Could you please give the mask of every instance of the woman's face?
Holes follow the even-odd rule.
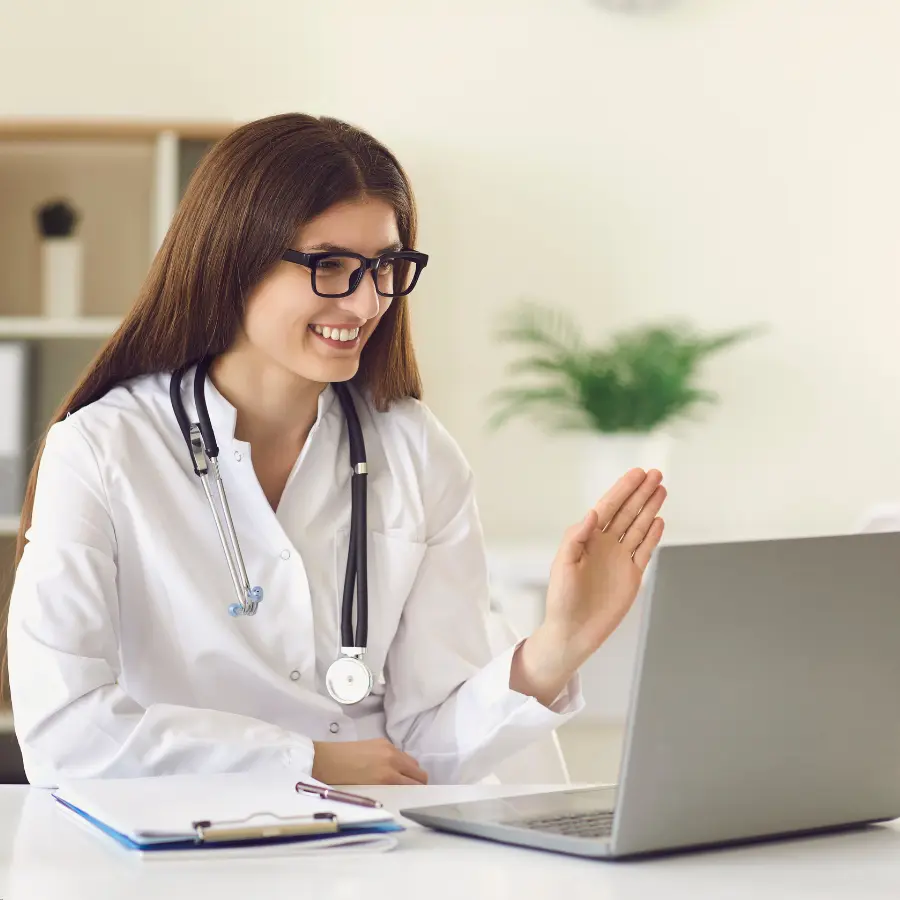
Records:
[[[254,350],[300,377],[318,383],[346,381],[353,377],[358,369],[361,351],[390,304],[391,298],[377,295],[371,274],[367,273],[353,293],[343,298],[328,298],[317,295],[313,290],[310,269],[281,260],[255,289],[247,302],[243,325],[245,337]],[[370,257],[401,247],[394,209],[381,199],[363,198],[355,201],[336,204],[308,223],[296,236],[291,248],[303,252],[347,250]],[[320,290],[328,290],[326,278],[333,277],[321,271],[317,282]]]

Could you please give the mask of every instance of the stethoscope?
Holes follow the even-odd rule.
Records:
[[[331,383],[341,404],[348,426],[351,469],[351,526],[342,601],[340,655],[328,668],[325,681],[328,692],[337,702],[347,705],[358,703],[370,695],[373,685],[373,675],[363,659],[366,652],[368,623],[366,515],[367,468],[364,438],[353,401],[345,384]],[[239,544],[218,463],[219,450],[209,415],[205,395],[205,384],[212,357],[205,357],[196,366],[193,388],[197,422],[190,422],[181,397],[181,383],[189,364],[174,371],[170,381],[170,398],[174,413],[190,453],[194,472],[200,479],[212,513],[229,569],[237,601],[227,608],[231,616],[254,616],[264,597],[261,586],[251,586]],[[224,515],[224,525],[215,504],[210,484],[210,470]],[[354,586],[356,590],[357,616],[355,638],[353,630]]]

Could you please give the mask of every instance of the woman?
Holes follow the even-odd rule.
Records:
[[[370,136],[341,122],[292,113],[248,124],[221,141],[199,165],[132,311],[56,414],[28,485],[8,625],[9,673],[17,732],[30,782],[50,785],[62,778],[289,769],[333,784],[467,782],[485,777],[500,760],[574,715],[582,704],[576,671],[626,614],[664,526],[657,515],[665,496],[659,472],[629,471],[565,537],[554,562],[544,622],[527,640],[492,659],[486,634],[487,574],[471,473],[456,445],[422,404],[405,299],[428,261],[415,248],[416,220],[411,187],[394,156]],[[228,517],[213,483],[209,500],[193,465],[215,476],[214,441],[241,559],[228,536]],[[367,479],[367,526],[349,549],[352,510]],[[364,439],[368,476],[347,439],[355,415]],[[205,401],[214,435],[190,433]],[[352,571],[357,562],[369,564],[367,604]],[[359,627],[368,612],[368,644]]]

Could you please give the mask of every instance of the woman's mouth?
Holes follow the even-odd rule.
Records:
[[[316,324],[312,324],[307,327],[322,341],[330,346],[342,349],[352,349],[356,347],[359,341],[360,327],[333,326]]]

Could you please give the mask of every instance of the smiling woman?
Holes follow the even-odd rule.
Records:
[[[575,714],[583,705],[576,670],[613,630],[629,608],[663,528],[657,514],[666,495],[658,472],[629,471],[565,536],[553,568],[545,621],[527,640],[492,657],[487,635],[488,583],[471,471],[455,443],[424,405],[409,327],[408,299],[429,259],[417,248],[413,191],[395,157],[369,134],[335,119],[289,114],[249,123],[219,142],[196,171],[133,309],[53,418],[28,486],[8,623],[9,672],[16,727],[29,780],[45,785],[73,777],[274,770],[343,784],[477,781],[505,758]]]

